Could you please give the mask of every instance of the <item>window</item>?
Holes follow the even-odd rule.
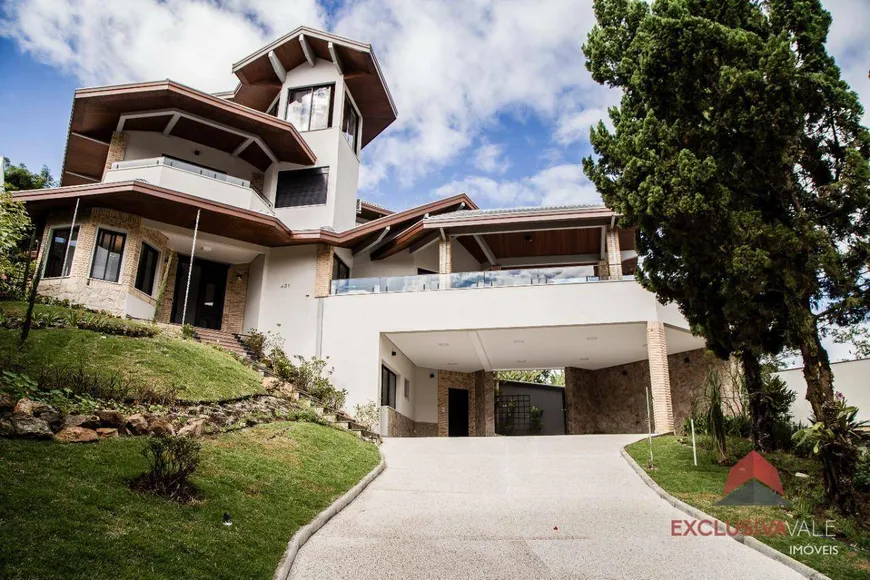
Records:
[[[79,230],[77,225],[73,232],[72,238],[69,242],[69,246],[68,255],[66,261],[66,268],[64,269],[64,259],[67,248],[67,242],[70,236],[70,227],[53,229],[49,239],[47,260],[43,276],[47,278],[54,277],[69,276],[71,271]]]
[[[91,272],[91,278],[115,282],[119,280],[121,261],[126,237],[125,234],[101,229],[98,232],[96,245]]]
[[[305,131],[321,129],[331,127],[332,107],[332,85],[313,87],[299,89],[290,89],[288,96],[288,102],[286,119],[294,125],[298,131]]]
[[[140,257],[135,284],[135,288],[148,295],[152,295],[157,270],[159,253],[155,248],[143,242],[141,246]]]
[[[356,152],[356,147],[359,129],[359,117],[353,105],[350,100],[350,96],[346,94],[344,104],[344,109],[341,129],[344,136],[351,148]]]
[[[404,396],[405,399],[410,400],[410,380],[406,378],[404,380],[404,388],[403,392]]]
[[[334,280],[345,280],[350,278],[350,270],[348,266],[336,255],[334,255],[332,278]]]
[[[292,207],[325,204],[327,200],[328,177],[329,173],[328,167],[311,169],[284,171],[278,172],[278,179],[275,204],[275,208]]]
[[[382,365],[381,405],[396,408],[396,388],[397,376],[390,369]]]

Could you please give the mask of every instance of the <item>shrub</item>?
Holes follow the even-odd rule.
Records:
[[[725,417],[722,408],[722,396],[720,379],[718,373],[710,372],[707,377],[706,382],[706,389],[708,400],[707,423],[709,433],[713,441],[717,454],[717,461],[721,464],[727,460],[726,441],[726,430]]]
[[[375,401],[370,401],[362,406],[358,404],[354,406],[354,415],[356,422],[367,428],[370,431],[375,432],[379,432],[379,419],[380,415],[379,406]]]
[[[201,444],[192,438],[164,435],[150,437],[142,452],[149,464],[149,470],[132,482],[134,489],[155,494],[177,501],[186,502],[196,497],[196,490],[188,479],[198,466],[200,459]]]
[[[193,325],[187,323],[181,326],[181,333],[183,339],[194,339],[196,334]]]
[[[530,430],[531,434],[540,434],[543,428],[543,424],[542,420],[543,410],[537,407],[532,406],[530,410]]]
[[[865,451],[862,456],[858,461],[854,483],[856,490],[863,492],[870,492],[870,451]]]
[[[260,332],[256,329],[252,328],[242,341],[245,346],[250,350],[256,360],[259,361],[265,357],[265,353],[267,337],[265,333]]]

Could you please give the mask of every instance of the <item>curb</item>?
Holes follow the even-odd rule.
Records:
[[[291,538],[273,577],[273,580],[283,580],[287,579],[299,550],[305,543],[333,517],[346,507],[376,478],[385,470],[386,464],[383,454],[379,449],[381,457],[380,463],[352,488],[317,515],[312,521],[298,530]]]
[[[642,469],[623,447],[620,451],[622,456],[639,476],[654,492],[671,505],[677,509],[696,519],[715,522],[717,530],[736,541],[770,558],[779,562],[811,580],[832,580],[821,573],[752,537],[741,534],[732,535],[728,533],[728,528],[727,524],[672,496],[653,481],[643,468]]]

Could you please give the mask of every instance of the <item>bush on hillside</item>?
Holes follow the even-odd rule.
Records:
[[[136,490],[155,494],[178,502],[188,502],[198,495],[196,489],[189,481],[189,477],[196,469],[200,460],[201,443],[192,438],[164,435],[149,437],[148,443],[142,452],[149,464],[148,471],[132,481],[132,487]]]
[[[856,490],[863,492],[870,492],[870,451],[865,451],[858,463],[854,482]]]
[[[98,332],[103,334],[133,337],[152,337],[158,334],[159,330],[156,326],[144,324],[105,314],[73,309],[63,313],[37,310],[33,312],[31,329],[45,329],[76,328]],[[0,310],[0,328],[18,330],[23,327],[25,316],[19,313]]]

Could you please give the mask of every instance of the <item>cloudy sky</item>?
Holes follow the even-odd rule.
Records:
[[[398,121],[365,149],[361,197],[397,210],[440,196],[466,191],[483,207],[598,202],[599,197],[583,175],[579,160],[589,153],[588,129],[619,96],[595,84],[585,70],[580,47],[594,21],[589,0],[248,0],[2,0],[0,10],[0,154],[35,168],[44,164],[59,173],[73,92],[76,87],[170,78],[207,91],[231,90],[235,85],[230,64],[300,24],[326,29],[374,45],[400,112]],[[870,103],[870,45],[865,28],[870,19],[870,3],[866,0],[828,0],[834,23],[829,46],[853,87]]]

